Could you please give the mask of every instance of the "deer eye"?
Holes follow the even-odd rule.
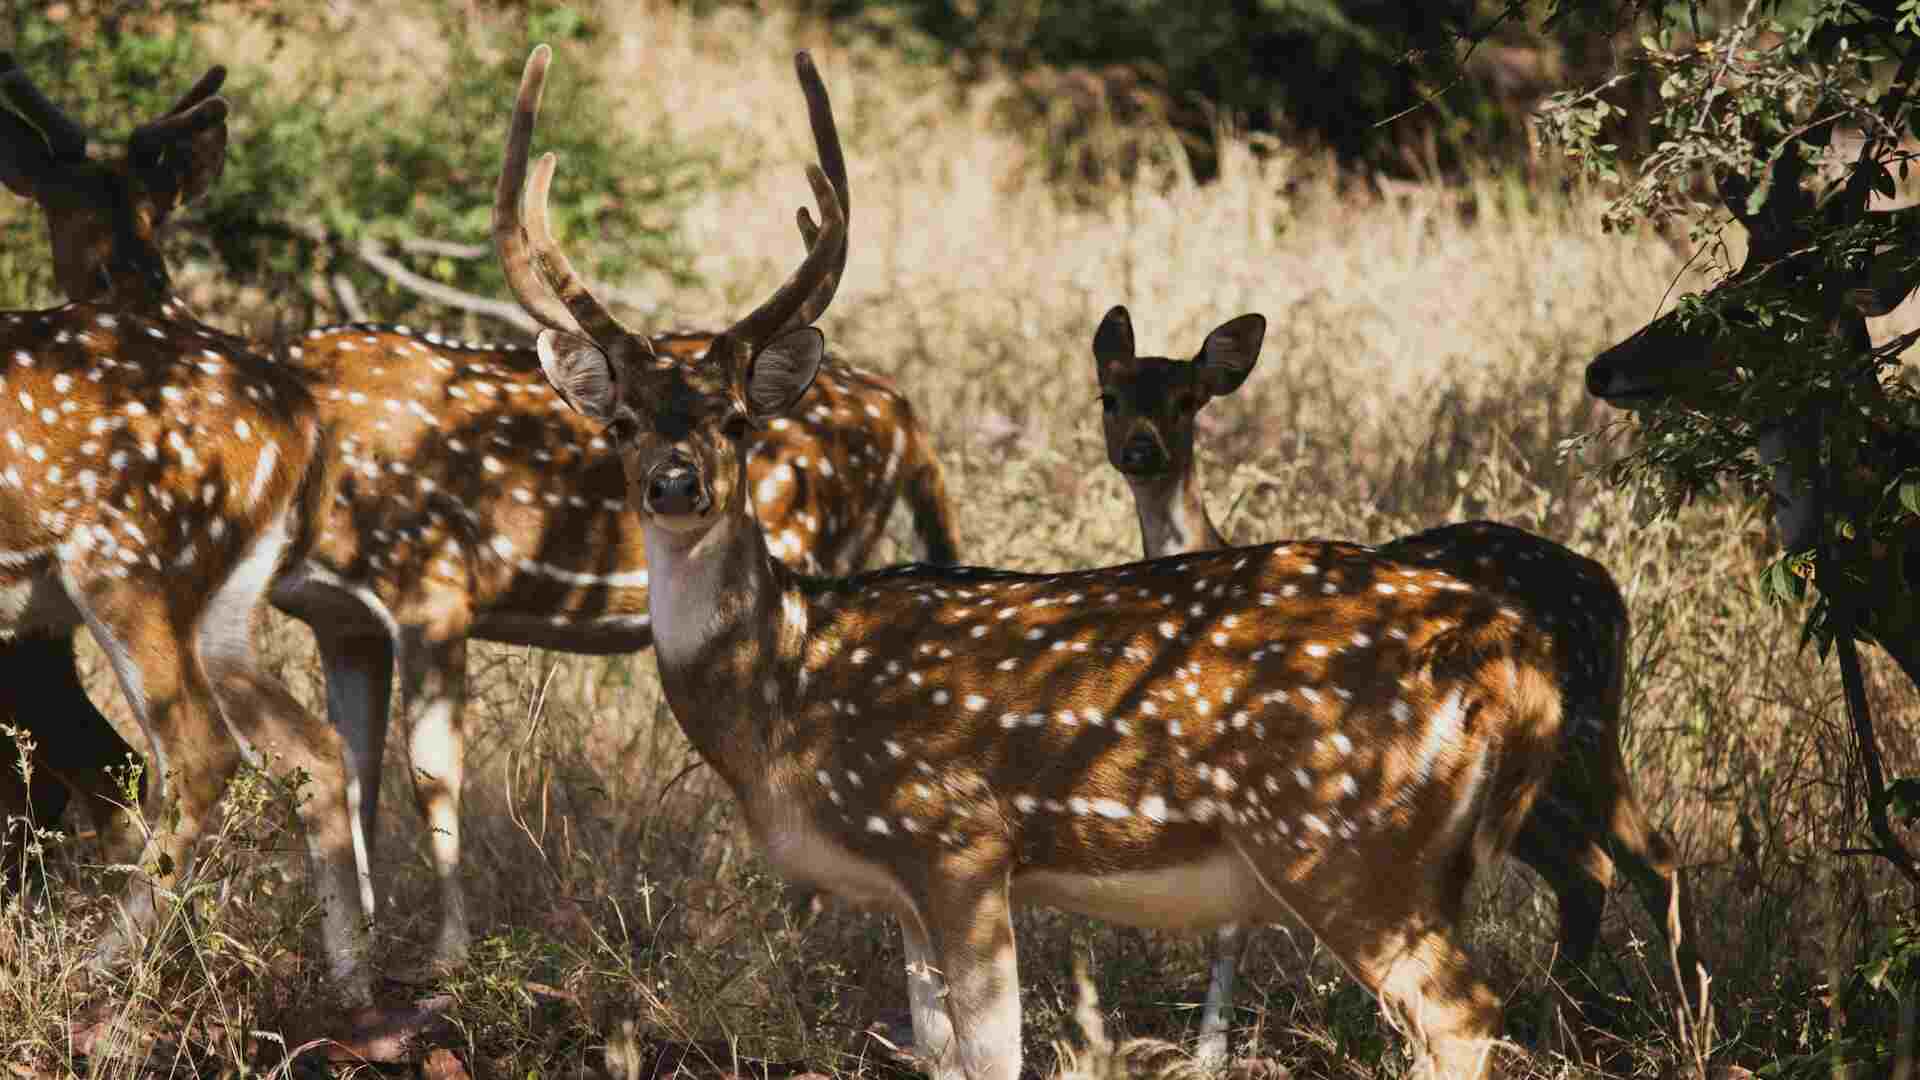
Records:
[[[726,437],[737,442],[745,439],[757,429],[757,425],[744,413],[738,411],[734,411],[729,413],[723,422],[722,431]]]
[[[635,419],[630,415],[623,413],[612,418],[608,423],[606,429],[608,435],[615,446],[627,443],[634,439],[638,433],[638,425]]]

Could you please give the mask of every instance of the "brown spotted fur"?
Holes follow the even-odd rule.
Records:
[[[1555,634],[1554,668],[1568,712],[1567,729],[1546,790],[1516,838],[1514,853],[1548,881],[1559,901],[1561,960],[1585,1008],[1598,1002],[1581,971],[1599,937],[1601,916],[1616,864],[1626,868],[1656,926],[1664,930],[1678,870],[1672,843],[1648,822],[1621,755],[1619,726],[1627,661],[1628,611],[1615,581],[1602,565],[1544,537],[1501,523],[1478,521],[1441,526],[1391,541],[1377,549],[1386,556],[1449,573],[1479,587],[1504,594]],[[1134,354],[1128,310],[1117,306],[1106,315],[1094,346],[1109,459],[1133,493],[1148,556],[1162,556],[1229,546],[1205,509],[1194,455],[1198,413],[1222,391],[1206,377],[1210,343],[1190,361]],[[1690,906],[1681,904],[1681,971],[1692,972],[1697,961]],[[1238,362],[1242,380],[1258,357],[1259,333]],[[1221,956],[1216,968],[1231,986],[1232,958]],[[1222,947],[1237,950],[1240,942],[1228,937]]]
[[[0,639],[56,643],[86,624],[107,655],[157,759],[144,817],[154,830],[122,906],[126,920],[103,936],[96,958],[108,962],[154,922],[156,892],[174,886],[193,866],[194,843],[241,760],[277,770],[303,770],[310,779],[299,812],[305,824],[329,965],[348,999],[368,998],[364,928],[353,904],[355,878],[339,739],[258,665],[250,628],[275,571],[311,543],[309,523],[329,484],[325,433],[304,377],[196,319],[172,293],[152,238],[170,210],[207,189],[224,158],[226,102],[214,95],[224,72],[212,70],[167,115],[135,129],[123,145],[89,138],[0,56],[0,94],[18,113],[0,109],[0,182],[48,211],[58,284],[78,301],[56,309],[0,314]],[[45,683],[71,687],[68,663]]]
[[[1296,914],[1384,1002],[1437,1075],[1464,1078],[1487,1074],[1501,1023],[1498,999],[1474,974],[1454,935],[1473,870],[1511,842],[1546,779],[1563,718],[1552,631],[1497,593],[1351,545],[1305,542],[1226,550],[1060,575],[921,566],[828,580],[799,576],[773,557],[750,509],[745,431],[799,405],[824,355],[820,332],[788,317],[845,233],[836,190],[818,168],[808,172],[821,211],[817,242],[781,294],[727,330],[702,359],[662,362],[591,295],[544,228],[549,156],[520,191],[549,52],[540,46],[526,65],[496,201],[496,244],[510,273],[532,266],[547,293],[515,288],[522,305],[543,322],[542,367],[564,402],[605,427],[618,452],[649,552],[651,633],[667,699],[690,741],[737,795],[750,831],[779,872],[893,911],[904,927],[916,1045],[941,1079],[1016,1080],[1021,1062],[1018,974],[1008,913],[1015,902],[1039,902],[1141,925],[1194,928]]]

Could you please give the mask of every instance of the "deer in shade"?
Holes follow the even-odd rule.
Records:
[[[124,917],[99,945],[97,959],[111,961],[154,924],[156,892],[175,889],[193,870],[194,845],[238,764],[304,771],[310,783],[297,811],[304,824],[329,966],[345,998],[365,1002],[370,992],[339,738],[262,669],[253,649],[252,624],[277,573],[313,544],[310,525],[331,489],[329,441],[305,377],[198,319],[175,295],[153,236],[170,212],[206,192],[224,166],[227,102],[216,93],[224,73],[215,67],[167,112],[118,141],[93,137],[51,103],[9,59],[0,86],[11,111],[0,110],[0,182],[47,213],[57,281],[73,302],[54,309],[0,313],[0,640],[58,640],[85,625],[105,653],[156,760],[145,816],[155,826],[120,905]]]
[[[1626,870],[1656,926],[1664,928],[1677,881],[1677,860],[1672,843],[1649,823],[1621,754],[1619,726],[1627,661],[1628,611],[1614,579],[1602,565],[1544,537],[1500,523],[1477,521],[1443,526],[1390,541],[1377,549],[1383,556],[1447,573],[1491,593],[1499,593],[1554,634],[1551,665],[1567,715],[1546,789],[1522,824],[1512,851],[1547,882],[1558,898],[1560,959],[1578,996],[1591,986],[1581,973],[1598,940],[1604,904],[1617,867]],[[1198,416],[1207,403],[1238,391],[1254,370],[1265,335],[1265,318],[1244,314],[1213,329],[1190,360],[1137,355],[1129,311],[1117,305],[1102,318],[1092,343],[1108,460],[1124,479],[1132,495],[1148,559],[1228,548],[1229,544],[1207,513],[1195,462]],[[1245,945],[1238,927],[1220,930],[1200,1031],[1199,1057],[1217,1061],[1225,1057],[1235,971]],[[1691,974],[1696,961],[1690,910],[1681,897],[1681,971]]]
[[[1752,380],[1747,375],[1790,359],[1784,323],[1761,323],[1754,312],[1776,307],[1787,297],[1818,294],[1825,318],[1805,331],[1808,349],[1817,335],[1862,361],[1851,378],[1866,400],[1887,400],[1877,364],[1865,362],[1877,351],[1865,319],[1890,314],[1920,283],[1920,270],[1899,247],[1875,250],[1920,228],[1920,206],[1870,211],[1864,191],[1838,191],[1819,201],[1806,187],[1808,164],[1796,140],[1774,151],[1766,199],[1756,212],[1749,209],[1754,181],[1740,173],[1724,173],[1716,180],[1722,204],[1748,233],[1744,262],[1696,305],[1676,307],[1600,353],[1584,372],[1587,392],[1618,408],[1642,413],[1689,412],[1746,423],[1728,416]],[[1756,456],[1769,471],[1773,517],[1778,540],[1787,550],[1807,550],[1825,542],[1825,510],[1814,482],[1821,440],[1818,428],[1819,393],[1810,393],[1801,410],[1751,425]],[[1853,469],[1829,469],[1829,481],[1861,490],[1826,494],[1876,502],[1890,478],[1920,463],[1920,450],[1909,433],[1894,426],[1872,432]],[[1920,686],[1920,610],[1911,604],[1869,602],[1862,604],[1860,625],[1916,686]],[[1855,593],[1862,598],[1907,596],[1920,576],[1920,547],[1875,541]],[[1815,228],[1849,223],[1875,236],[1869,255],[1842,271],[1828,265]],[[1832,129],[1829,123],[1803,135],[1805,143],[1823,146]],[[1841,588],[1842,582],[1815,580],[1822,589]]]
[[[1383,1004],[1428,1068],[1447,1078],[1486,1075],[1501,1026],[1499,999],[1474,972],[1456,937],[1472,873],[1511,842],[1548,775],[1561,734],[1562,698],[1553,668],[1554,632],[1499,595],[1445,573],[1337,542],[1274,543],[1064,574],[915,566],[845,578],[800,576],[773,557],[749,506],[745,450],[751,432],[793,410],[818,373],[825,341],[793,318],[823,276],[845,225],[833,186],[817,167],[807,173],[820,214],[811,251],[768,301],[723,331],[699,360],[664,356],[607,311],[554,241],[545,214],[554,156],[526,168],[548,50],[532,54],[515,108],[499,190],[496,243],[517,297],[546,326],[536,344],[553,389],[615,445],[645,537],[653,647],[667,701],[690,741],[738,799],[749,832],[779,873],[893,912],[903,927],[915,1045],[940,1077],[1015,1080],[1021,1059],[1017,965],[1009,916],[1014,903],[1040,903],[1135,925],[1191,930],[1297,914]]]

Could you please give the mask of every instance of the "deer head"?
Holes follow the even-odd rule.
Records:
[[[824,354],[824,338],[809,324],[823,312],[835,290],[846,259],[845,170],[824,87],[806,52],[796,55],[796,67],[807,101],[823,166],[809,166],[808,175],[822,212],[817,225],[802,208],[798,223],[809,250],[799,269],[762,304],[717,336],[701,357],[683,360],[657,356],[647,337],[626,329],[592,293],[555,242],[548,223],[547,198],[557,159],[544,154],[521,190],[550,52],[544,44],[535,49],[525,68],[496,195],[494,238],[510,286],[526,310],[546,326],[536,341],[543,369],[558,393],[582,415],[605,426],[620,448],[631,502],[653,524],[675,533],[699,534],[726,512],[744,505],[744,439],[758,425],[789,410],[810,387]]]
[[[1827,322],[1815,331],[1835,335],[1862,353],[1871,347],[1863,319],[1891,312],[1920,282],[1920,265],[1904,265],[1876,256],[1848,272],[1829,268],[1814,241],[1815,229],[1853,222],[1864,250],[1871,252],[1896,235],[1910,234],[1920,219],[1917,209],[1871,212],[1864,210],[1864,196],[1848,187],[1836,188],[1817,201],[1802,185],[1807,163],[1792,142],[1778,150],[1760,208],[1751,209],[1757,188],[1748,177],[1728,172],[1718,179],[1721,203],[1747,230],[1750,242],[1744,264],[1693,305],[1682,305],[1600,354],[1586,369],[1588,392],[1618,407],[1636,409],[1668,405],[1708,410],[1727,402],[1740,368],[1764,364],[1789,347],[1780,325],[1764,326],[1755,313],[1782,295],[1818,289],[1824,294]]]
[[[1267,325],[1262,315],[1248,314],[1230,320],[1209,333],[1191,362],[1155,356],[1137,356],[1129,314],[1125,306],[1115,306],[1103,318],[1092,341],[1109,460],[1132,488],[1149,558],[1225,546],[1227,542],[1210,521],[1194,477],[1194,448],[1198,413],[1215,398],[1235,392],[1254,370]]]
[[[57,284],[71,301],[89,301],[112,295],[125,303],[164,302],[171,288],[158,243],[159,231],[172,211],[200,197],[219,176],[224,164],[228,102],[216,95],[226,71],[215,65],[161,117],[137,127],[123,142],[94,139],[36,88],[8,54],[0,54],[0,102],[12,109],[0,108],[0,182],[18,195],[36,201],[48,215]]]
[[[1128,478],[1154,478],[1186,470],[1192,460],[1197,414],[1208,402],[1236,391],[1253,371],[1264,337],[1266,321],[1260,314],[1241,315],[1210,332],[1190,363],[1157,356],[1137,356],[1129,313],[1124,305],[1116,305],[1102,319],[1092,343],[1110,463]]]
[[[1758,210],[1755,184],[1742,174],[1721,175],[1717,183],[1724,206],[1749,232],[1749,251],[1741,267],[1694,303],[1685,303],[1602,353],[1587,366],[1587,390],[1616,407],[1640,410],[1675,408],[1710,413],[1736,412],[1749,381],[1744,375],[1835,346],[1861,362],[1852,374],[1871,395],[1880,393],[1866,318],[1890,313],[1920,282],[1920,261],[1899,262],[1880,252],[1891,240],[1912,234],[1920,208],[1867,212],[1865,185],[1857,180],[1830,188],[1818,200],[1802,185],[1807,163],[1795,141],[1778,148]],[[1822,512],[1808,484],[1819,439],[1812,436],[1817,417],[1805,409],[1753,424],[1758,460],[1770,468],[1775,524],[1789,550],[1805,549],[1818,542]],[[1820,317],[1811,324],[1774,316],[1786,296],[1818,296]],[[1858,256],[1836,264],[1815,237],[1848,227],[1847,247]],[[1817,131],[1802,139],[1813,146],[1824,145],[1825,132]]]

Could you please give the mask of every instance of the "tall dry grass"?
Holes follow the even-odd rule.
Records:
[[[684,219],[704,287],[624,282],[658,301],[638,325],[715,325],[777,284],[801,252],[791,220],[810,146],[789,62],[795,47],[812,47],[834,97],[850,161],[854,209],[850,268],[824,329],[839,352],[897,378],[932,428],[959,508],[967,561],[1029,570],[1093,566],[1137,557],[1136,522],[1100,446],[1089,343],[1098,315],[1117,301],[1131,306],[1143,351],[1190,354],[1210,327],[1247,310],[1271,320],[1262,363],[1244,389],[1205,414],[1203,472],[1216,517],[1241,541],[1313,536],[1382,540],[1444,521],[1484,515],[1536,529],[1604,562],[1626,590],[1635,623],[1626,750],[1645,801],[1685,855],[1721,1023],[1714,1061],[1759,1065],[1788,1053],[1826,1017],[1820,985],[1889,901],[1885,876],[1829,854],[1859,839],[1841,806],[1846,747],[1837,678],[1797,646],[1797,617],[1767,607],[1750,587],[1769,542],[1753,508],[1713,503],[1653,522],[1642,501],[1595,482],[1596,460],[1562,459],[1559,442],[1617,419],[1582,395],[1582,364],[1700,280],[1660,237],[1601,235],[1597,195],[1534,190],[1494,175],[1458,187],[1402,186],[1384,198],[1309,150],[1227,137],[1218,180],[1203,187],[1155,154],[1134,178],[1068,193],[1048,185],[1036,146],[993,122],[995,86],[961,95],[938,74],[777,14],[604,4],[597,44],[558,50],[555,79],[591,68],[607,79],[606,123],[673,135],[713,151],[729,176]],[[470,968],[436,986],[455,997],[453,1045],[505,1076],[612,1070],[646,1037],[854,1071],[885,1056],[862,1030],[901,1008],[899,941],[882,918],[838,909],[801,916],[747,847],[725,791],[696,762],[660,701],[651,657],[584,658],[484,645],[473,650],[466,863],[484,939]],[[112,1017],[191,1028],[216,1058],[245,1059],[312,1032],[320,982],[300,958],[307,907],[291,852],[272,786],[249,784],[201,873],[200,903],[126,983],[89,982],[75,962],[101,910],[82,898],[102,875],[53,859],[51,884],[0,920],[0,1050],[52,1069],[72,1061],[74,1023],[97,1036]],[[1191,1036],[1204,988],[1204,943],[1033,912],[1019,921],[1029,1056],[1044,1069],[1075,1005],[1072,959],[1085,959],[1112,1029],[1177,1041]],[[1370,1003],[1300,931],[1256,934],[1235,1031],[1238,1049],[1313,1076],[1378,1076],[1405,1067]],[[400,95],[436,71],[431,21],[408,5],[337,7],[277,55],[276,79],[362,67],[367,94]],[[1482,883],[1470,944],[1509,1001],[1513,1035],[1536,1043],[1553,931],[1552,897],[1510,866]],[[1653,1075],[1680,1060],[1649,919],[1621,892],[1610,913],[1611,987],[1630,1067]],[[431,926],[433,890],[403,770],[389,772],[379,934],[388,971],[407,973]],[[1913,690],[1875,655],[1870,676],[1895,773],[1915,766]],[[324,697],[304,629],[277,617],[267,631],[278,670],[315,709]],[[141,1039],[94,1044],[91,1076],[126,1076],[176,1050]],[[238,22],[208,43],[236,66],[267,56],[266,37]],[[124,720],[104,666],[89,652],[97,699]],[[903,523],[896,521],[882,560],[912,557]]]

